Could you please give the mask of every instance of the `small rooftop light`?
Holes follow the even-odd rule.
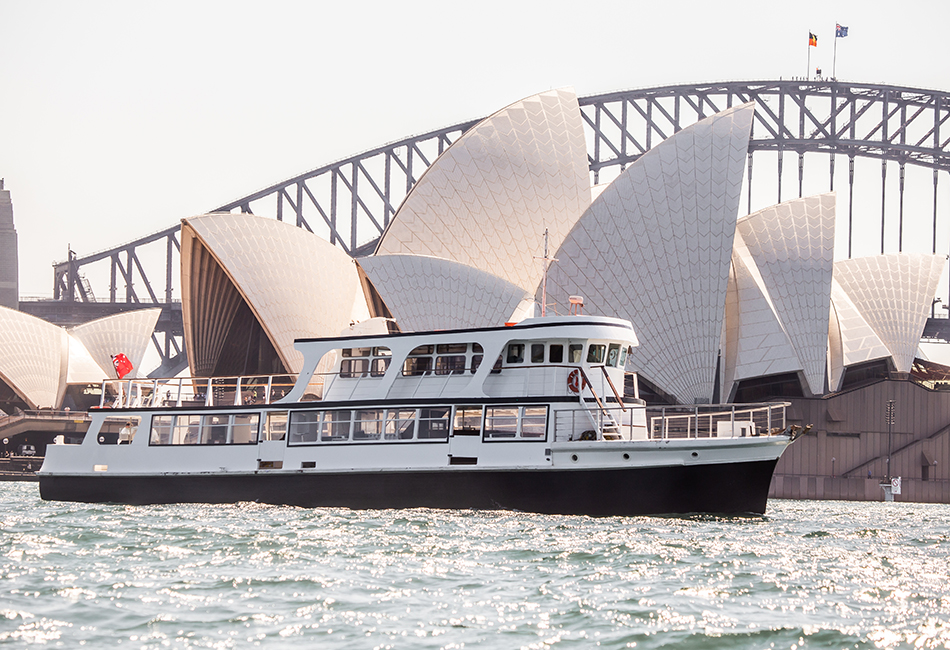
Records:
[[[570,312],[571,315],[581,315],[583,312],[584,299],[583,296],[571,295],[573,296],[569,296]]]

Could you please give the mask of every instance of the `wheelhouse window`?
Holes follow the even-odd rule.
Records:
[[[570,363],[579,363],[582,361],[583,345],[581,344],[570,344],[568,349],[569,355],[568,359]]]
[[[587,359],[587,363],[592,364],[599,364],[604,362],[605,351],[606,347],[604,344],[591,344],[588,349]]]
[[[606,360],[606,365],[612,367],[617,367],[620,355],[620,343],[612,343],[608,345]]]
[[[519,364],[524,362],[525,349],[525,345],[520,343],[513,343],[508,345],[506,362],[509,364]]]
[[[536,343],[531,345],[531,364],[540,364],[544,363],[544,359],[545,345],[542,343]]]
[[[563,362],[563,351],[564,353],[563,345],[559,344],[551,344],[549,347],[549,362],[553,364],[558,364]]]

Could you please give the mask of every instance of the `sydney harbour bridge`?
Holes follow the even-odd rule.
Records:
[[[808,193],[835,190],[839,196],[838,220],[847,219],[847,256],[852,256],[852,233],[880,232],[880,253],[904,250],[905,204],[927,207],[929,252],[950,252],[950,237],[937,238],[950,222],[950,207],[939,199],[941,177],[950,172],[950,93],[896,86],[830,81],[779,81],[664,86],[579,97],[587,138],[590,169],[593,183],[608,182],[652,147],[688,125],[738,104],[755,101],[755,117],[748,151],[746,193],[740,211],[756,209],[803,195],[808,180]],[[242,211],[291,222],[321,236],[354,256],[369,254],[413,184],[440,153],[479,120],[471,120],[397,141],[309,171],[208,211]],[[61,324],[80,322],[124,310],[158,306],[164,310],[152,339],[163,363],[153,374],[163,377],[184,367],[180,302],[175,292],[180,261],[179,224],[113,248],[84,256],[71,252],[67,261],[54,265],[53,301],[21,302],[20,309]],[[932,183],[905,183],[905,170],[932,171]],[[922,236],[918,220],[913,231],[918,244]],[[863,209],[855,211],[857,186]],[[869,174],[867,161],[880,161]],[[867,210],[869,194],[877,207]]]

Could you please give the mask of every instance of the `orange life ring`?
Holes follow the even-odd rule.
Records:
[[[581,392],[582,388],[587,386],[586,378],[582,378],[581,370],[576,368],[570,372],[567,379],[567,384],[570,391],[575,394],[579,394]]]

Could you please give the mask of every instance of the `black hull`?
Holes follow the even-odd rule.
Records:
[[[40,476],[40,494],[46,500],[142,505],[169,503],[234,503],[243,501],[306,507],[344,507],[356,509],[427,508],[458,509],[504,509],[549,514],[571,514],[601,516],[700,513],[736,514],[765,512],[770,481],[777,460],[759,462],[648,468],[571,470],[454,470],[403,472],[369,472],[226,475],[94,476]]]

